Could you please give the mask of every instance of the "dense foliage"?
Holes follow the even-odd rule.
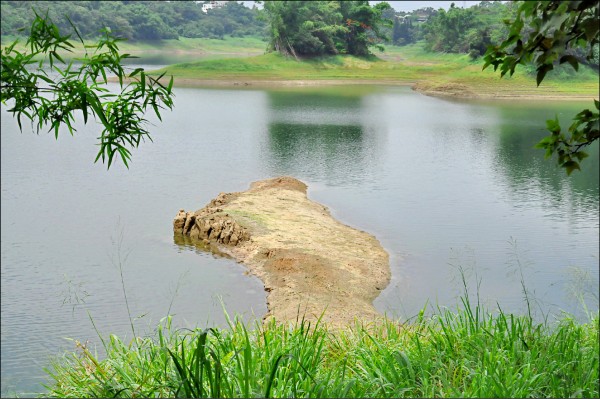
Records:
[[[102,341],[107,354],[105,359],[99,359],[87,343],[76,342],[77,350],[57,362],[50,371],[49,396],[58,397],[359,397],[598,397],[599,370],[598,315],[591,315],[587,323],[581,325],[568,317],[553,325],[534,323],[530,317],[488,312],[465,301],[465,309],[452,310],[437,308],[431,317],[420,316],[414,321],[402,324],[389,320],[375,326],[357,325],[352,329],[330,333],[322,324],[314,326],[302,321],[293,326],[279,326],[272,322],[250,330],[239,320],[232,321],[228,329],[177,331],[172,327],[170,318],[160,325],[153,337],[137,338],[128,344],[113,335]]]
[[[58,51],[69,51],[74,47],[68,36],[62,35],[57,27],[48,18],[36,15],[31,27],[25,50],[21,52],[15,49],[17,40],[2,50],[1,59],[0,100],[17,119],[19,126],[22,131],[22,117],[30,120],[38,132],[48,126],[57,139],[61,127],[66,127],[72,135],[75,131],[75,119],[80,111],[86,124],[90,115],[102,124],[103,129],[99,138],[99,150],[96,159],[107,160],[109,168],[116,154],[127,167],[131,154],[129,148],[136,147],[145,139],[151,139],[146,126],[145,112],[151,109],[160,120],[160,108],[172,109],[173,104],[172,79],[166,87],[160,81],[162,75],[157,78],[146,75],[142,67],[127,73],[121,63],[130,56],[120,53],[116,39],[106,29],[98,43],[86,46],[86,54],[75,63],[66,63]],[[120,90],[116,94],[106,88],[109,73],[117,77]],[[71,26],[83,44],[82,39],[74,25]]]
[[[506,4],[497,1],[483,1],[478,5],[468,8],[458,8],[453,2],[448,11],[440,9],[425,22],[421,29],[421,34],[426,44],[426,48],[433,51],[457,53],[469,53],[474,58],[483,55],[491,43],[498,43],[505,34],[506,30],[503,20],[509,18],[515,7],[510,1]]]
[[[386,38],[381,30],[381,26],[391,25],[391,21],[383,18],[383,12],[391,8],[385,1],[370,7],[368,1],[294,1],[290,2],[274,1],[264,1],[264,11],[268,22],[270,39],[269,49],[286,55],[303,56],[315,56],[327,54],[349,54],[359,56],[366,56],[370,54],[369,46],[378,44]]]
[[[41,15],[47,13],[62,32],[72,32],[71,27],[65,16],[69,17],[78,28],[83,38],[97,38],[100,30],[108,26],[116,36],[126,39],[144,41],[170,39],[181,37],[195,38],[199,37],[214,38],[222,38],[227,35],[238,37],[250,35],[263,37],[265,24],[257,18],[259,9],[251,9],[235,1],[228,2],[224,7],[211,9],[206,14],[202,10],[202,5],[192,1],[45,1],[1,1],[1,35],[19,35],[19,29],[27,29],[20,34],[25,34],[35,17],[33,8]]]
[[[513,74],[517,66],[532,64],[536,67],[538,87],[548,72],[561,64],[567,64],[577,71],[580,63],[593,64],[598,71],[598,48],[600,41],[600,25],[598,21],[600,10],[600,1],[594,0],[574,1],[568,2],[555,0],[553,1],[536,1],[520,2],[516,17],[510,24],[510,30],[505,40],[497,46],[492,46],[486,54],[484,68],[493,65],[495,70],[500,68],[501,76]],[[546,157],[558,154],[558,164],[566,169],[567,173],[580,168],[578,163],[588,155],[582,149],[600,138],[600,103],[594,99],[594,108],[586,109],[577,114],[568,130],[569,138],[564,134],[557,118],[547,121],[547,128],[552,133],[539,143],[538,147],[546,150]]]

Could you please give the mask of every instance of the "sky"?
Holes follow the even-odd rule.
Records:
[[[393,8],[397,11],[403,11],[407,12],[415,10],[420,8],[431,7],[435,9],[443,8],[447,10],[453,2],[454,2],[457,7],[467,8],[480,3],[480,0],[476,1],[465,1],[461,0],[449,1],[413,1],[401,0],[399,1],[388,1]],[[242,1],[246,6],[251,8],[255,1]],[[381,1],[370,1],[370,4],[375,4]]]

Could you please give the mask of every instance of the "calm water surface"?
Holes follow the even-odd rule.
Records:
[[[462,268],[474,295],[480,278],[480,299],[494,309],[497,303],[506,311],[522,313],[525,309],[520,281],[523,277],[538,316],[563,310],[583,316],[577,297],[582,295],[591,309],[598,308],[599,204],[598,145],[592,147],[583,172],[568,177],[532,147],[544,134],[545,120],[558,115],[564,124],[583,106],[577,103],[489,103],[457,102],[423,96],[405,88],[339,88],[331,89],[298,89],[285,91],[176,89],[176,108],[152,128],[154,141],[135,150],[129,171],[119,164],[109,170],[94,161],[99,127],[82,127],[73,138],[66,133],[57,142],[51,134],[18,133],[16,121],[2,108],[1,161],[1,346],[2,394],[39,392],[49,358],[75,347],[67,337],[100,345],[90,317],[102,335],[113,333],[131,340],[132,333],[123,293],[124,284],[137,334],[149,334],[163,316],[173,314],[177,327],[224,325],[223,308],[251,320],[266,313],[265,296],[260,280],[245,274],[242,265],[174,242],[171,222],[179,209],[196,210],[222,192],[245,190],[252,181],[287,174],[307,182],[310,198],[327,205],[338,220],[375,235],[391,255],[392,281],[375,303],[380,311],[406,319],[418,313],[426,303],[454,307],[461,292],[460,272]]]

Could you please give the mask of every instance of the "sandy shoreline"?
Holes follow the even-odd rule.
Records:
[[[342,224],[333,218],[325,207],[307,198],[305,184],[291,177],[281,177],[254,182],[248,191],[233,193],[222,193],[203,208],[194,212],[179,211],[173,224],[176,241],[181,236],[213,246],[247,266],[248,271],[261,279],[267,293],[267,313],[263,319],[275,318],[278,323],[293,322],[302,318],[314,322],[320,318],[330,327],[337,328],[353,325],[356,320],[371,322],[384,317],[373,308],[372,302],[389,283],[391,275],[388,254],[374,236]]]
[[[285,87],[318,86],[333,86],[356,85],[380,85],[403,86],[412,86],[415,82],[394,80],[380,80],[338,79],[308,80],[270,80],[248,79],[241,78],[239,79],[203,79],[181,78],[174,78],[174,86],[185,87],[219,87],[248,88],[262,88]]]
[[[358,79],[322,79],[317,80],[311,79],[285,80],[233,78],[213,79],[181,78],[174,77],[174,87],[217,88],[248,89],[265,89],[289,87],[343,86],[358,85],[387,86],[409,86],[415,91],[425,95],[444,98],[465,99],[465,100],[476,99],[505,101],[509,100],[574,101],[590,101],[598,98],[598,96],[544,91],[544,87],[534,91],[530,90],[515,89],[516,93],[511,93],[509,85],[502,91],[485,91],[478,88],[450,83],[443,85],[433,86],[424,81],[392,80],[388,79],[380,80]],[[113,77],[112,81],[116,81]]]

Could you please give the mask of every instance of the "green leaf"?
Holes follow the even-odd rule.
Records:
[[[107,128],[111,126],[106,117],[104,113],[104,109],[102,107],[98,98],[94,95],[87,95],[87,100],[90,105],[94,111],[94,112],[100,119],[103,125]]]
[[[551,64],[543,64],[543,65],[537,68],[537,74],[536,78],[537,86],[541,85],[540,84],[543,80],[545,76],[549,71],[553,70],[553,65]]]
[[[559,63],[562,64],[566,62],[567,62],[576,70],[574,71],[578,71],[578,66],[579,64],[577,58],[571,55],[565,55],[561,57]]]
[[[87,124],[88,116],[88,109],[87,94],[85,93],[83,93],[81,97],[83,117],[84,117],[84,124]]]
[[[581,170],[579,165],[578,162],[572,160],[562,164],[562,168],[563,166],[566,170],[568,176],[569,175],[575,170]]]
[[[41,74],[37,75],[38,78],[50,84],[54,84],[55,82],[49,78]]]
[[[121,156],[121,158],[127,168],[129,169],[128,161],[130,158],[130,152],[124,147],[120,146],[118,149],[119,152]]]
[[[600,28],[598,23],[597,10],[596,11],[596,17],[587,19],[583,21],[580,25],[585,34],[585,37],[588,42],[593,41],[596,37],[596,44],[598,39],[597,40],[598,33]]]
[[[104,159],[104,145],[100,144],[101,147],[94,161],[95,164],[102,156],[103,161]]]
[[[144,95],[146,86],[146,75],[144,71],[141,71],[140,77],[141,89],[142,96]]]
[[[578,151],[573,153],[573,155],[580,161],[588,157],[589,156],[586,152],[582,151]]]
[[[121,80],[124,75],[122,60],[132,57],[128,54],[120,55],[116,44],[118,40],[112,37],[107,29],[105,36],[95,45],[85,45],[81,35],[71,20],[66,17],[86,51],[85,56],[76,60],[81,66],[74,66],[72,61],[67,64],[58,51],[65,50],[70,51],[74,46],[69,42],[70,36],[62,36],[58,28],[48,19],[48,11],[43,18],[34,9],[35,19],[32,23],[25,54],[15,51],[16,41],[2,49],[2,86],[0,101],[5,104],[14,99],[15,105],[9,110],[16,118],[21,132],[23,116],[28,118],[37,129],[37,133],[46,126],[58,138],[60,127],[65,124],[72,136],[76,130],[73,126],[76,110],[82,110],[84,124],[88,122],[90,113],[95,116],[104,127],[98,143],[100,147],[94,162],[108,158],[108,167],[112,164],[115,154],[120,155],[127,167],[132,154],[124,145],[138,146],[142,139],[151,138],[144,126],[147,120],[143,117],[150,104],[160,119],[159,109],[166,105],[172,109],[172,76],[167,89],[159,82],[156,90],[151,78],[146,91],[145,74],[141,68],[135,69],[131,76],[142,74],[143,83],[135,82],[115,94],[103,86],[108,80],[107,74],[114,72]],[[43,69],[48,63],[61,78],[53,80]],[[4,90],[4,85],[24,88],[20,91]],[[26,69],[31,64],[34,68],[37,63],[40,70]],[[90,57],[87,49],[95,49],[94,55]],[[140,87],[144,95],[139,96]],[[43,95],[39,94],[41,86]]]
[[[154,83],[158,84],[159,86],[164,88],[164,87],[160,82],[161,78],[165,76],[166,72],[164,72],[160,74],[158,78],[154,80]]]
[[[51,54],[53,54],[55,58],[59,60],[60,62],[61,60],[61,63],[65,64],[65,62],[61,56],[55,51],[52,51]]]
[[[555,134],[560,133],[561,129],[557,115],[555,119],[553,119],[547,120],[546,123],[547,130]]]
[[[272,384],[273,384],[277,370],[282,359],[291,357],[289,356],[291,355],[279,355],[277,359],[275,361],[271,369],[271,371],[269,377],[267,381],[267,384],[264,396],[265,398],[269,398],[270,396]]]
[[[556,141],[556,136],[552,135],[545,137],[534,146],[534,148],[542,149],[547,148]]]
[[[138,74],[139,73],[144,71],[144,68],[137,68],[132,72],[130,73],[129,77],[131,78]]]
[[[152,106],[154,110],[157,117],[162,121],[162,119],[157,105],[155,101],[153,101],[152,104]]]
[[[109,169],[112,163],[112,160],[114,156],[114,151],[110,146],[106,146],[105,148],[107,153],[108,153],[108,158],[107,169]]]

